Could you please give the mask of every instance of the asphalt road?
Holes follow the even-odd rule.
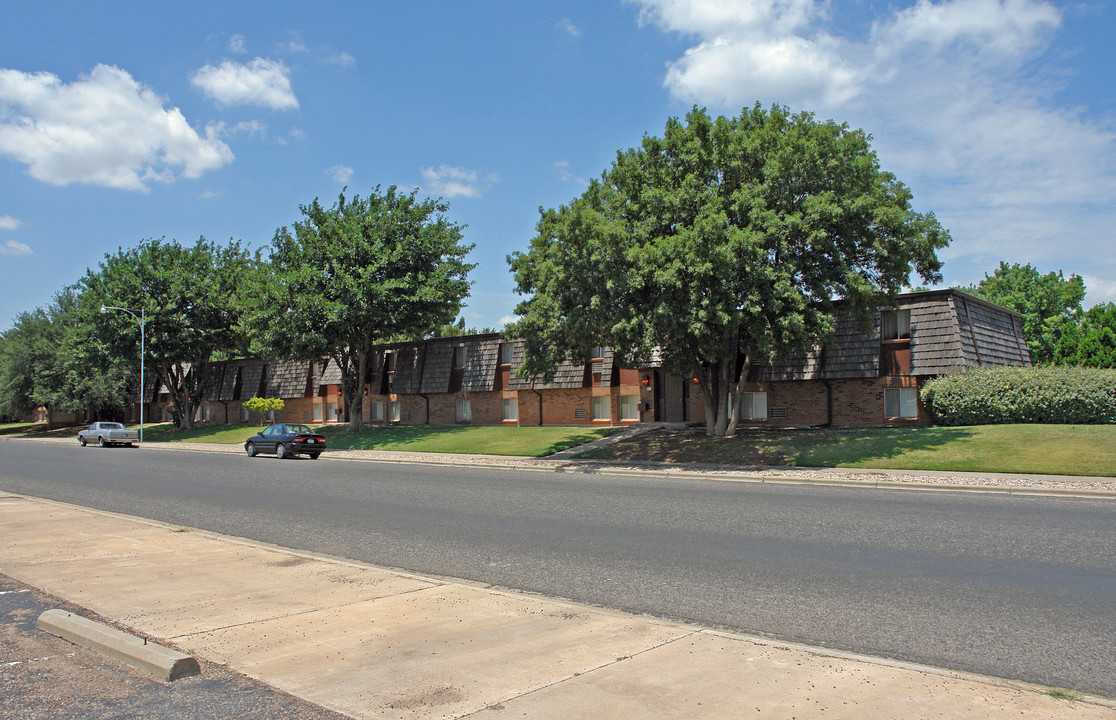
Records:
[[[560,474],[514,470],[275,458],[159,450],[103,449],[10,440],[0,442],[0,489],[419,572],[461,578],[745,632],[1116,696],[1116,504],[1113,500],[650,479],[639,476]]]

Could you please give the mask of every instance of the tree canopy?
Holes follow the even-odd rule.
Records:
[[[608,345],[630,362],[658,347],[668,371],[699,379],[710,435],[732,434],[738,421],[745,379],[751,364],[809,349],[833,331],[836,299],[843,299],[842,309],[867,322],[868,312],[908,285],[913,271],[928,283],[940,280],[937,250],[949,244],[949,235],[932,214],[913,211],[910,190],[880,166],[865,132],[776,105],[767,111],[758,104],[734,118],[712,117],[696,107],[683,120],[669,119],[663,137],[645,137],[640,147],[618,152],[615,161],[580,197],[556,209],[543,209],[529,251],[508,256],[519,293],[528,296],[516,309],[521,318],[508,331],[526,339],[525,373],[552,376],[561,360],[584,361],[593,345]]]
[[[393,185],[382,193],[378,185],[367,198],[341,196],[331,208],[324,208],[317,199],[300,209],[305,219],[277,231],[272,242],[270,262],[251,322],[259,349],[286,358],[301,359],[332,358],[339,366],[352,430],[363,428],[362,396],[372,345],[380,339],[433,331],[454,320],[471,285],[466,276],[474,266],[464,261],[473,245],[462,245],[462,227],[445,218],[449,207],[443,200],[417,199],[417,192],[401,193]]]
[[[1077,365],[1085,367],[1116,369],[1116,304],[1110,302],[1094,306],[1086,311],[1077,313],[1071,322],[1064,323],[1056,348],[1056,361],[1060,364]]]
[[[19,314],[12,328],[0,336],[0,415],[23,416],[40,406],[46,408],[49,425],[57,412],[112,411],[123,409],[126,387],[131,375],[130,366],[126,359],[107,354],[81,311],[81,297],[76,287],[67,287],[56,294],[50,306]]]
[[[995,271],[976,284],[961,289],[984,299],[1020,313],[1022,329],[1034,364],[1060,362],[1058,355],[1059,339],[1067,326],[1071,327],[1085,297],[1085,284],[1083,278],[1072,273],[1067,280],[1060,271],[1042,275],[1031,265],[1008,264],[1002,261]]]
[[[251,269],[252,259],[236,240],[220,246],[202,237],[192,247],[163,239],[142,241],[137,247],[107,255],[96,269],[90,269],[82,281],[82,302],[85,314],[98,328],[98,337],[114,356],[136,358],[134,369],[138,373],[140,337],[137,319],[123,312],[99,313],[101,305],[123,307],[146,317],[146,362],[155,377],[168,387],[178,426],[184,430],[193,426],[193,416],[201,401],[201,391],[211,370],[211,360],[246,352],[247,342],[242,323],[244,307],[244,279]]]

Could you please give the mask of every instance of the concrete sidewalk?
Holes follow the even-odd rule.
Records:
[[[1116,718],[1116,703],[1057,700],[1030,686],[729,634],[470,584],[418,576],[31,498],[0,494],[0,572],[311,702],[357,718],[632,718],[826,717],[835,718]]]

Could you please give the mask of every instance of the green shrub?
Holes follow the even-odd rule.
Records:
[[[926,383],[921,392],[922,403],[938,425],[969,425],[1025,423],[1082,424],[1116,424],[1116,371],[1071,367],[1034,367],[981,369],[936,378]]]

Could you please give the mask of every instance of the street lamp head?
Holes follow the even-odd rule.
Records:
[[[100,313],[103,314],[106,312],[106,307],[103,303],[100,308]]]

